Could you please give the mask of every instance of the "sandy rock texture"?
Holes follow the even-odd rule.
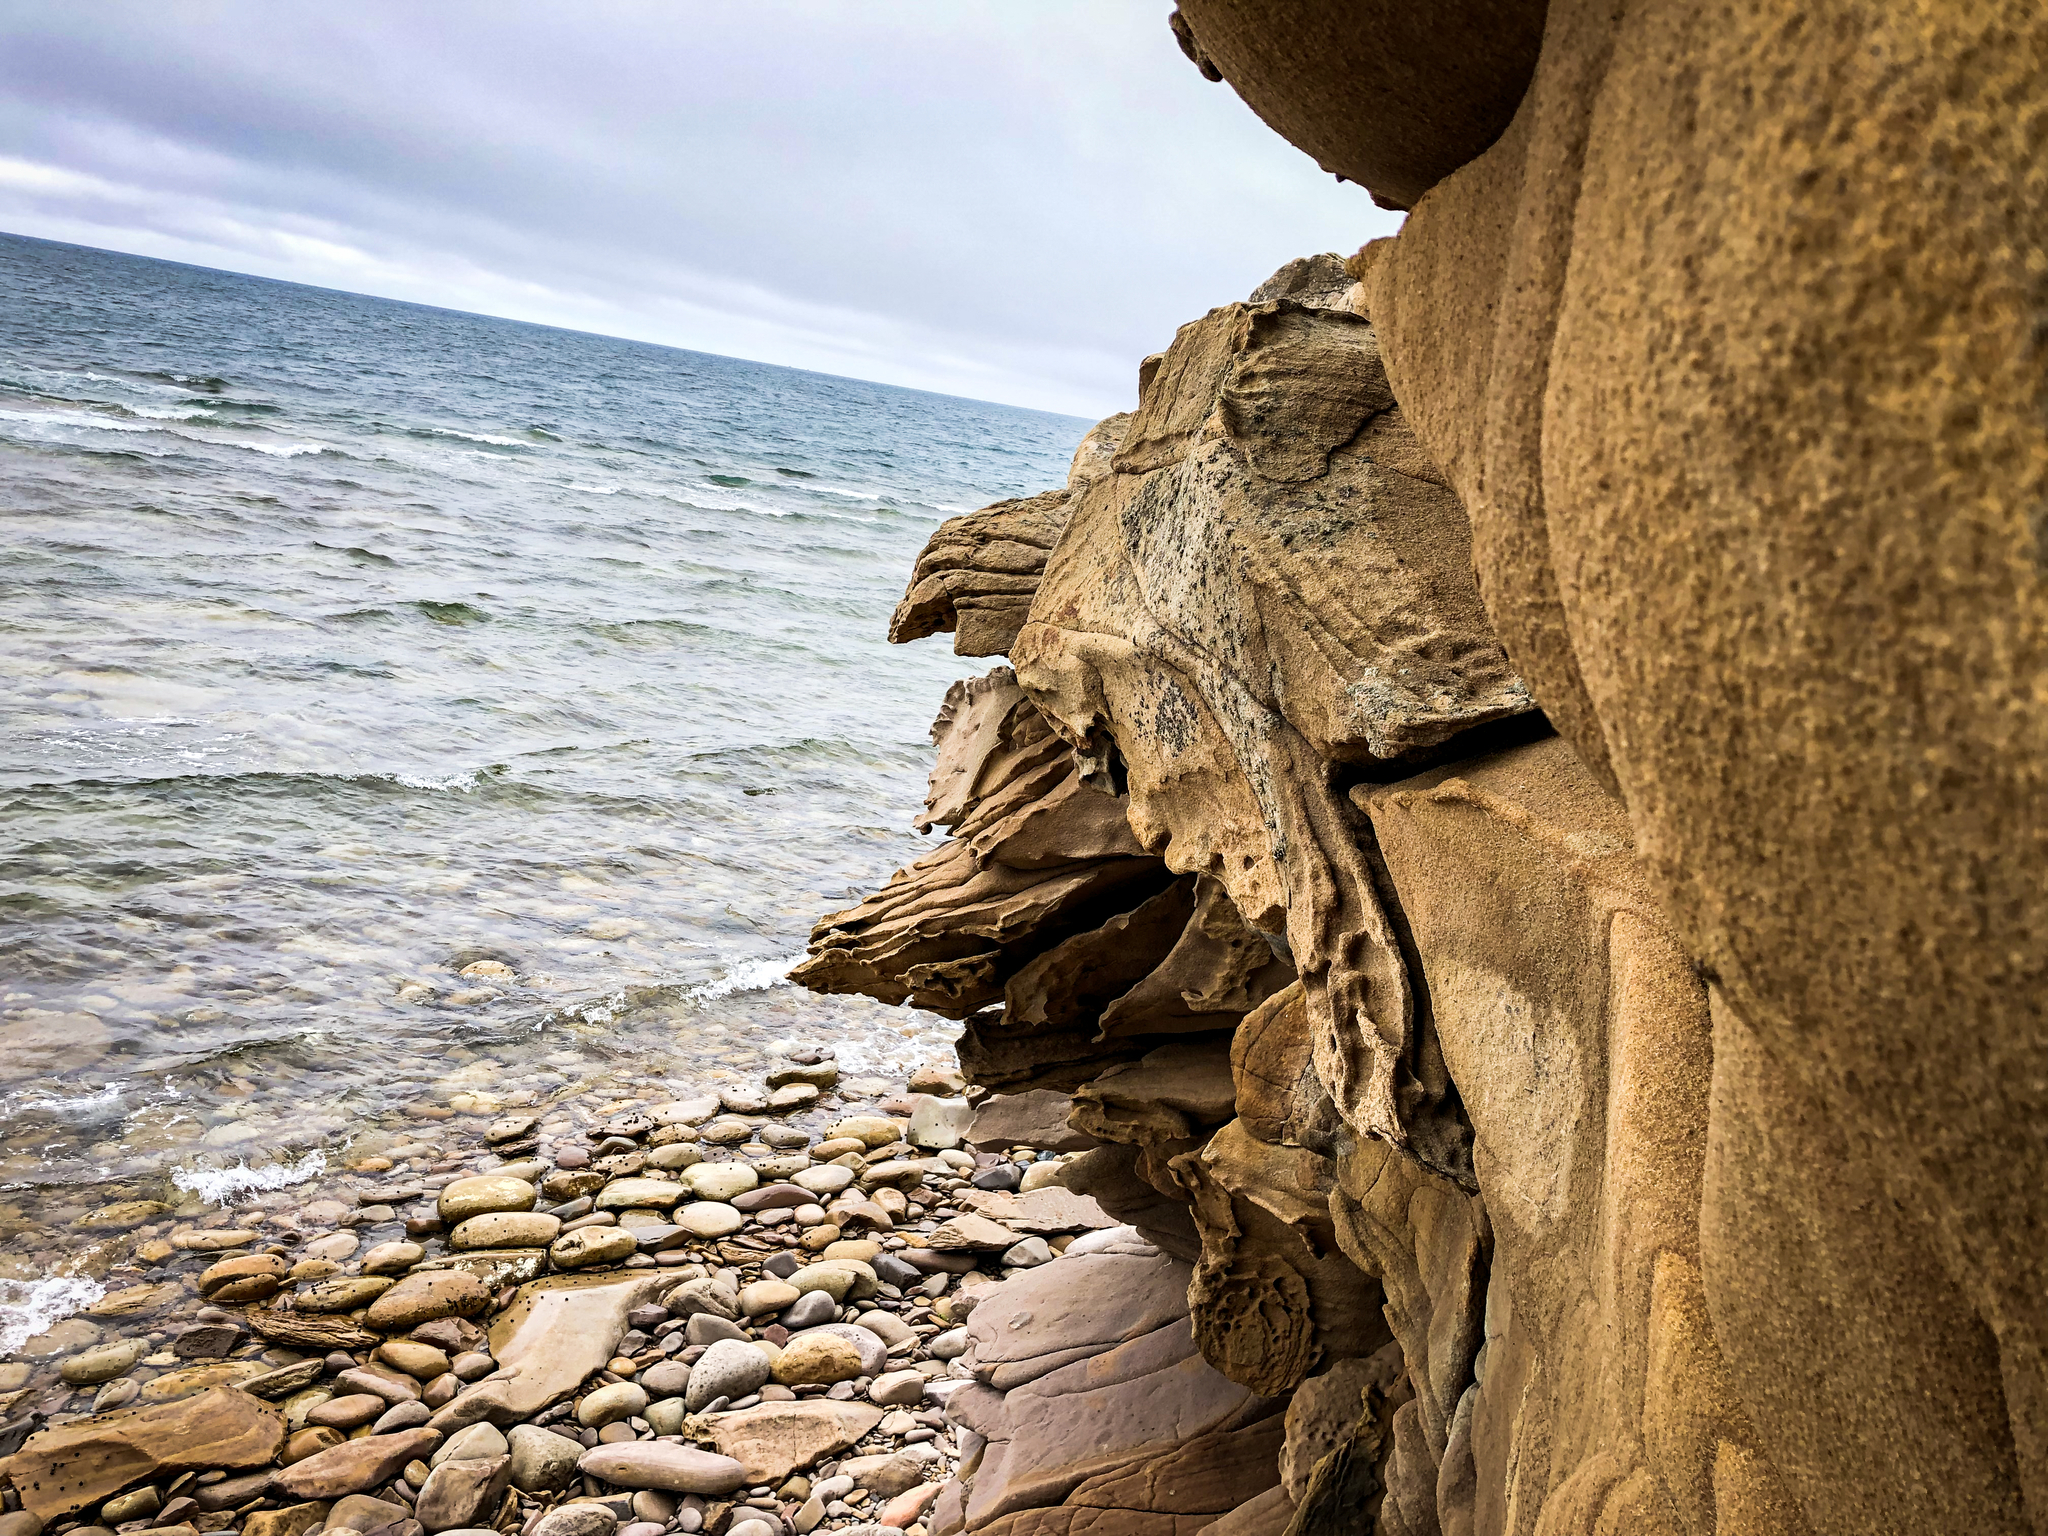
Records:
[[[908,999],[896,933],[933,952],[993,932],[963,874],[1036,804],[1037,869],[1103,858],[1114,837],[1068,810],[1083,789],[1117,809],[1160,883],[1034,915],[1028,942],[978,945],[980,986],[956,998],[972,1148],[1061,1147],[1054,1178],[1129,1227],[1099,1253],[1092,1232],[977,1302],[948,1414],[969,1436],[930,1530],[1474,1533],[2048,1531],[2048,1027],[2047,594],[2041,548],[2048,417],[2040,408],[2041,119],[2048,23],[2023,6],[1751,8],[1566,3],[1409,15],[1189,0],[1174,21],[1183,49],[1301,147],[1414,216],[1354,258],[1306,257],[1149,357],[1106,473],[1063,489],[1050,549],[1003,566],[1005,669],[949,700],[928,820],[959,835],[862,910],[821,923],[806,979]],[[1090,1390],[1014,1411],[1036,1382],[1114,1376],[1136,1340],[1065,1339],[1048,1278],[1111,1262],[1121,1241],[1185,1272],[1185,1343],[1216,1379],[1279,1406],[1274,1461],[1199,1514],[1102,1467],[1058,1472]],[[966,527],[935,540],[912,588],[970,563]],[[1188,1420],[1179,1445],[1254,1432]]]

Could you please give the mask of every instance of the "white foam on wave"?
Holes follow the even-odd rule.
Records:
[[[500,446],[523,447],[531,446],[530,441],[482,433],[475,433],[446,428],[434,427],[428,429],[432,434],[463,439],[470,441]]]
[[[0,421],[16,422],[31,428],[66,428],[173,437],[186,442],[248,450],[274,457],[289,458],[309,454],[341,451],[324,444],[307,442],[276,444],[183,431],[171,426],[141,421],[125,421],[88,412],[64,411],[24,411],[0,409]]]
[[[137,404],[124,407],[133,415],[149,420],[170,420],[175,421],[201,419],[213,420],[217,419],[211,410],[198,406],[184,406],[162,407]]]
[[[312,1151],[295,1163],[276,1163],[253,1168],[244,1163],[225,1168],[194,1168],[173,1170],[171,1177],[173,1185],[181,1191],[198,1195],[208,1203],[222,1207],[256,1193],[288,1188],[308,1181],[327,1170],[327,1158],[323,1152]]]
[[[579,484],[574,482],[569,482],[565,488],[571,491],[587,494],[602,495],[611,495],[619,493],[625,488],[621,485],[600,486]]]
[[[28,1341],[107,1294],[105,1285],[86,1277],[54,1277],[35,1280],[0,1280],[0,1357],[10,1356]]]
[[[802,954],[783,957],[772,957],[739,963],[728,970],[724,976],[691,989],[687,996],[693,1001],[702,1002],[716,1000],[737,994],[762,991],[789,984],[788,972],[806,957]]]
[[[391,781],[412,788],[428,790],[470,793],[477,788],[481,770],[472,770],[442,777],[431,777],[397,773],[384,776]]]
[[[123,1090],[119,1084],[109,1083],[99,1091],[80,1095],[30,1098],[21,1107],[59,1116],[74,1116],[88,1113],[95,1109],[117,1105],[123,1097]]]

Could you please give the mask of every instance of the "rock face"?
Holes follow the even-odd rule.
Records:
[[[1855,15],[1760,83],[1744,74],[1788,40],[1759,15],[1709,27],[1680,8],[1553,6],[1403,18],[1189,1],[1176,25],[1185,47],[1303,146],[1416,212],[1402,233],[1343,264],[1307,257],[1149,358],[1107,471],[1063,490],[1050,552],[1002,566],[1003,669],[949,699],[926,822],[958,835],[863,908],[822,924],[804,978],[911,1003],[952,962],[963,1074],[981,1088],[968,1146],[1062,1148],[1058,1180],[1126,1224],[1012,1276],[973,1311],[948,1416],[981,1444],[928,1514],[931,1532],[1137,1530],[1441,1533],[2048,1531],[2048,984],[2047,586],[2039,553],[2048,443],[2030,320],[2048,301],[2017,253],[2043,244],[2037,164],[2015,125],[2036,115],[2048,25],[2024,7]],[[1089,1387],[1192,1365],[1177,1402],[1230,1388],[1288,1415],[1183,1419],[1153,1447],[1140,1408],[1093,1420]],[[986,881],[1102,869],[1113,856],[1139,862],[1118,889],[992,921]],[[1147,1466],[1236,1464],[1259,1434],[1279,1438],[1277,1470],[1170,1507]],[[1121,1336],[1146,1287],[1074,1276],[1111,1263],[1184,1265],[1172,1312]],[[1016,1220],[1014,1185],[994,1176],[930,1241],[972,1246],[974,1218]],[[912,591],[971,565],[964,528],[935,541]],[[1984,167],[1982,183],[1911,192],[1951,153]],[[1745,191],[1738,246],[1708,207]]]

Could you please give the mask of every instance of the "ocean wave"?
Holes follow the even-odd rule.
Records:
[[[482,780],[483,769],[473,769],[465,772],[438,777],[421,776],[399,773],[380,776],[410,788],[438,791],[452,791],[466,794],[474,791]]]
[[[724,976],[689,989],[683,995],[690,1001],[702,1003],[740,994],[764,991],[790,984],[788,972],[806,957],[803,953],[788,956],[764,958],[740,963],[730,968]]]
[[[323,1152],[313,1150],[296,1163],[277,1163],[251,1168],[244,1161],[227,1168],[194,1168],[173,1170],[170,1181],[181,1192],[197,1195],[209,1204],[222,1207],[255,1193],[275,1191],[307,1182],[327,1170],[327,1158]]]
[[[0,1357],[10,1356],[29,1340],[47,1331],[52,1326],[106,1295],[106,1286],[89,1278],[72,1276],[25,1281],[8,1279],[0,1280]]]
[[[504,447],[523,448],[531,446],[530,441],[484,433],[474,433],[448,428],[432,427],[424,429],[412,429],[414,435],[453,437],[469,441]]]
[[[617,484],[606,486],[581,484],[569,481],[565,486],[567,490],[584,494],[603,495],[609,496],[619,493],[626,488]]]
[[[290,458],[308,454],[332,453],[345,457],[341,450],[322,443],[300,442],[276,444],[183,431],[157,422],[124,421],[114,417],[83,411],[24,411],[0,409],[0,421],[18,423],[31,428],[77,429],[163,436],[210,446],[246,449],[273,457]]]

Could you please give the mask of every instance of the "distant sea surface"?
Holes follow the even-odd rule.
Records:
[[[778,981],[816,919],[921,851],[907,823],[924,790],[930,720],[960,663],[940,645],[887,648],[886,622],[923,540],[942,517],[1059,483],[1086,421],[16,237],[0,240],[0,1162],[0,1238],[58,1238],[108,1191],[149,1194],[166,1179],[271,1179],[419,1108],[529,1102],[579,1080],[711,1079],[757,1069],[772,1043],[835,1044],[844,1064],[878,1070],[944,1054],[939,1020],[856,1001],[814,998]]]

